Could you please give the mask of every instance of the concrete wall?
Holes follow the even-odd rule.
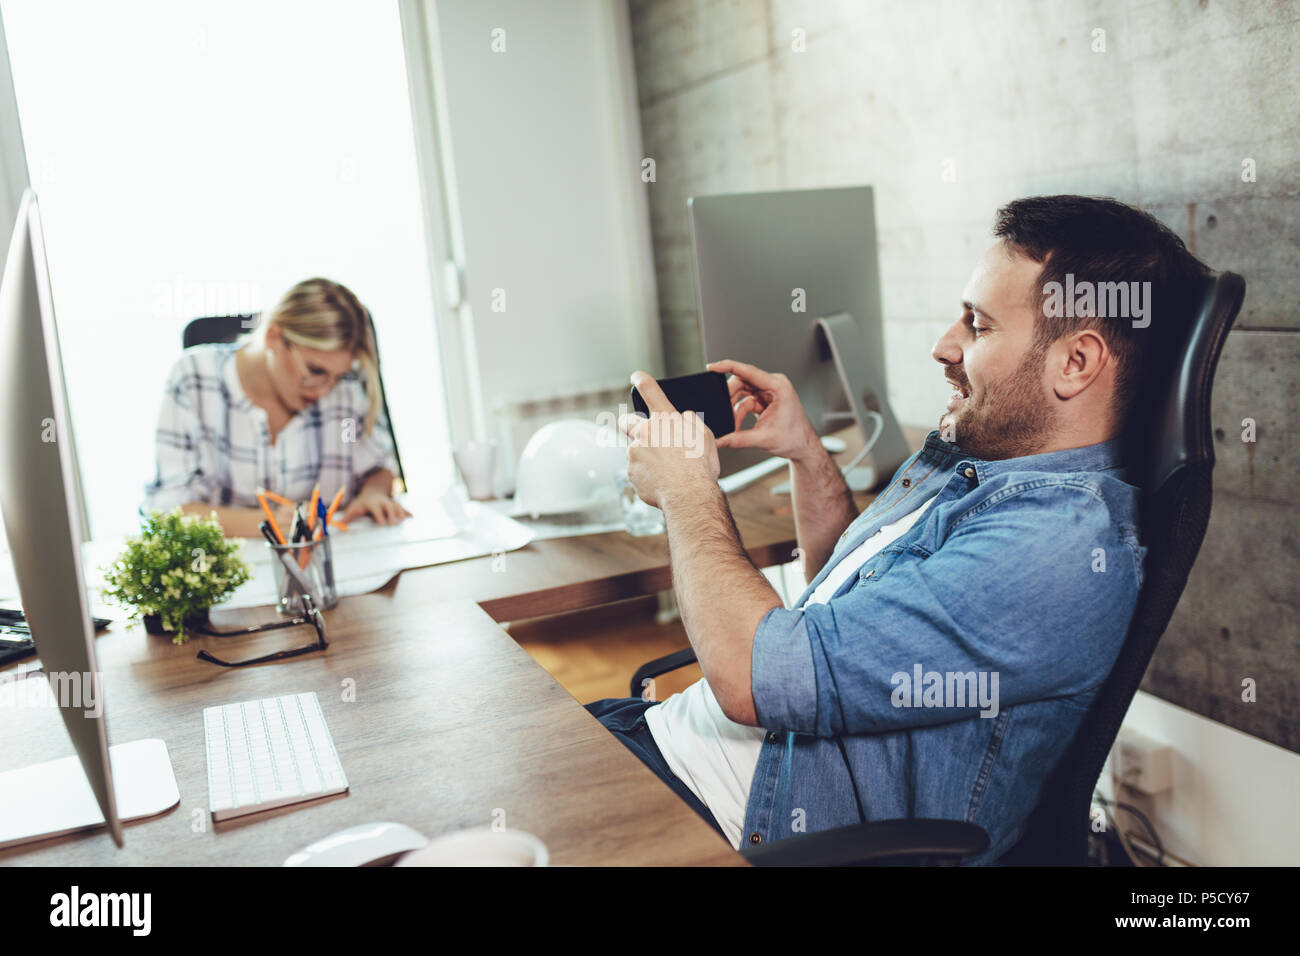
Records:
[[[698,368],[700,352],[686,197],[693,194],[865,183],[875,185],[891,403],[903,423],[935,423],[949,391],[928,349],[956,315],[958,295],[989,235],[995,207],[1016,196],[1062,192],[1110,195],[1158,214],[1207,264],[1246,276],[1247,300],[1222,357],[1213,398],[1217,458],[1213,518],[1187,590],[1143,685],[1152,696],[1129,714],[1158,738],[1172,704],[1300,753],[1300,627],[1295,506],[1283,480],[1300,472],[1300,441],[1295,422],[1300,342],[1300,3],[1295,0],[1003,0],[630,0],[644,148],[658,168],[649,195],[666,362],[674,374]],[[1246,850],[1239,834],[1294,823],[1271,813],[1251,824],[1249,801],[1230,807],[1215,799],[1214,806],[1181,807],[1167,823],[1206,847],[1202,820],[1220,820],[1220,843],[1244,850],[1234,859],[1210,852],[1219,862],[1272,861],[1276,854]],[[1259,787],[1297,772],[1296,754],[1265,747],[1247,770]],[[1218,764],[1188,753],[1191,775],[1218,775]],[[1256,444],[1240,440],[1244,418],[1256,420]],[[1257,701],[1241,701],[1245,678],[1257,682]],[[1255,182],[1242,181],[1246,159],[1254,160]],[[947,160],[957,175],[950,183],[941,174]]]

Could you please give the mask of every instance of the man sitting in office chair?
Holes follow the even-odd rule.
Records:
[[[654,447],[645,419],[628,417],[629,477],[642,499],[665,512],[677,603],[705,678],[661,703],[633,698],[596,701],[587,708],[737,848],[874,819],[917,817],[967,820],[989,833],[990,849],[969,862],[991,863],[1013,846],[1043,786],[1116,658],[1136,605],[1146,550],[1138,538],[1138,489],[1126,482],[1121,458],[1125,417],[1139,399],[1142,379],[1169,357],[1161,342],[1192,314],[1192,294],[1205,268],[1173,233],[1149,215],[1112,200],[1058,195],[1018,200],[998,210],[994,245],[981,256],[963,294],[958,318],[931,351],[955,391],[938,426],[861,516],[787,378],[730,360],[709,367],[729,374],[737,427],[751,412],[758,417],[754,428],[725,435],[698,457],[673,447]],[[811,585],[790,610],[748,559],[719,486],[716,447],[756,447],[790,460],[797,539]],[[677,416],[654,380],[639,371],[632,378],[655,415]]]

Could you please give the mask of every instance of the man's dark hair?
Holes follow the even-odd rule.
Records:
[[[1143,384],[1164,380],[1168,365],[1192,320],[1209,269],[1188,251],[1180,238],[1152,215],[1113,199],[1070,195],[1028,197],[1010,202],[997,211],[994,233],[1018,253],[1044,265],[1031,296],[1036,317],[1034,349],[1042,350],[1061,337],[1089,326],[1101,332],[1117,361],[1116,415],[1123,424],[1142,397]],[[1110,316],[1103,319],[1046,314],[1048,282],[1064,284],[1071,273],[1075,283],[1150,283],[1149,326],[1135,329],[1130,318]]]

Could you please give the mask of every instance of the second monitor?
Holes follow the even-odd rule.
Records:
[[[734,359],[789,376],[814,427],[820,436],[857,421],[869,440],[877,421],[878,435],[871,452],[876,469],[869,485],[888,480],[911,452],[887,401],[880,284],[872,187],[865,186],[693,197],[689,201],[700,303],[700,325],[705,361]],[[725,475],[759,462],[764,453],[751,450],[722,450],[722,470]],[[839,336],[832,344],[828,330]]]

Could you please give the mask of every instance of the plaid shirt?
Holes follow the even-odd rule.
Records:
[[[187,349],[170,371],[156,428],[156,477],[145,488],[144,510],[165,510],[194,501],[219,506],[258,507],[256,492],[260,486],[296,501],[308,500],[317,482],[327,503],[341,487],[345,489],[345,501],[352,499],[371,472],[383,467],[398,473],[388,419],[381,412],[371,435],[363,435],[368,398],[357,372],[347,372],[325,396],[291,418],[271,444],[266,411],[248,400],[239,382],[234,355],[240,344],[206,344]]]

